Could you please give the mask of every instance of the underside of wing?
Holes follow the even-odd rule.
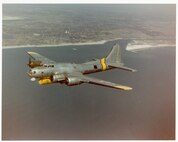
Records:
[[[44,65],[42,64],[52,64],[56,63],[56,62],[45,57],[37,53],[33,52],[26,52],[30,55],[31,59],[29,60],[29,64],[27,64],[31,67]]]
[[[78,73],[80,74],[74,74],[72,75],[71,73],[72,76],[77,78],[81,80],[82,82],[87,83],[93,84],[97,85],[104,86],[117,89],[124,90],[132,90],[132,88],[127,86],[122,85],[110,82],[99,79],[93,78],[94,77],[83,76],[85,75]]]

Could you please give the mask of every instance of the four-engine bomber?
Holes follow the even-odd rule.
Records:
[[[88,62],[79,64],[65,63],[58,63],[43,56],[37,53],[33,52],[27,52],[30,56],[28,65],[30,68],[28,74],[31,78],[31,81],[35,81],[37,78],[39,84],[42,85],[56,83],[67,84],[65,85],[71,86],[78,85],[83,83],[87,83],[104,86],[123,90],[132,90],[132,88],[127,86],[121,85],[114,83],[91,77],[86,76],[85,74],[87,74],[104,71],[116,68],[134,72],[135,70],[124,66],[124,65],[121,60],[121,51],[120,47],[117,43],[112,49],[108,56],[105,58],[100,59],[96,59],[93,61]]]

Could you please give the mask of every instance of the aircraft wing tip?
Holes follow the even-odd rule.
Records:
[[[114,87],[120,89],[125,90],[132,90],[133,88],[126,86],[122,86],[118,85],[120,86],[116,86]]]

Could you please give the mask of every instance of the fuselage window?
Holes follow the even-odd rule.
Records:
[[[97,69],[97,65],[94,65],[94,69]]]
[[[44,65],[44,67],[54,67],[54,65]]]
[[[48,65],[48,67],[54,67],[54,65]]]

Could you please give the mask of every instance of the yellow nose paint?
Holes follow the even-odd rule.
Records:
[[[105,58],[102,58],[100,61],[102,68],[103,71],[107,69],[106,60]]]
[[[50,84],[52,83],[51,79],[40,79],[38,83],[41,85]]]

